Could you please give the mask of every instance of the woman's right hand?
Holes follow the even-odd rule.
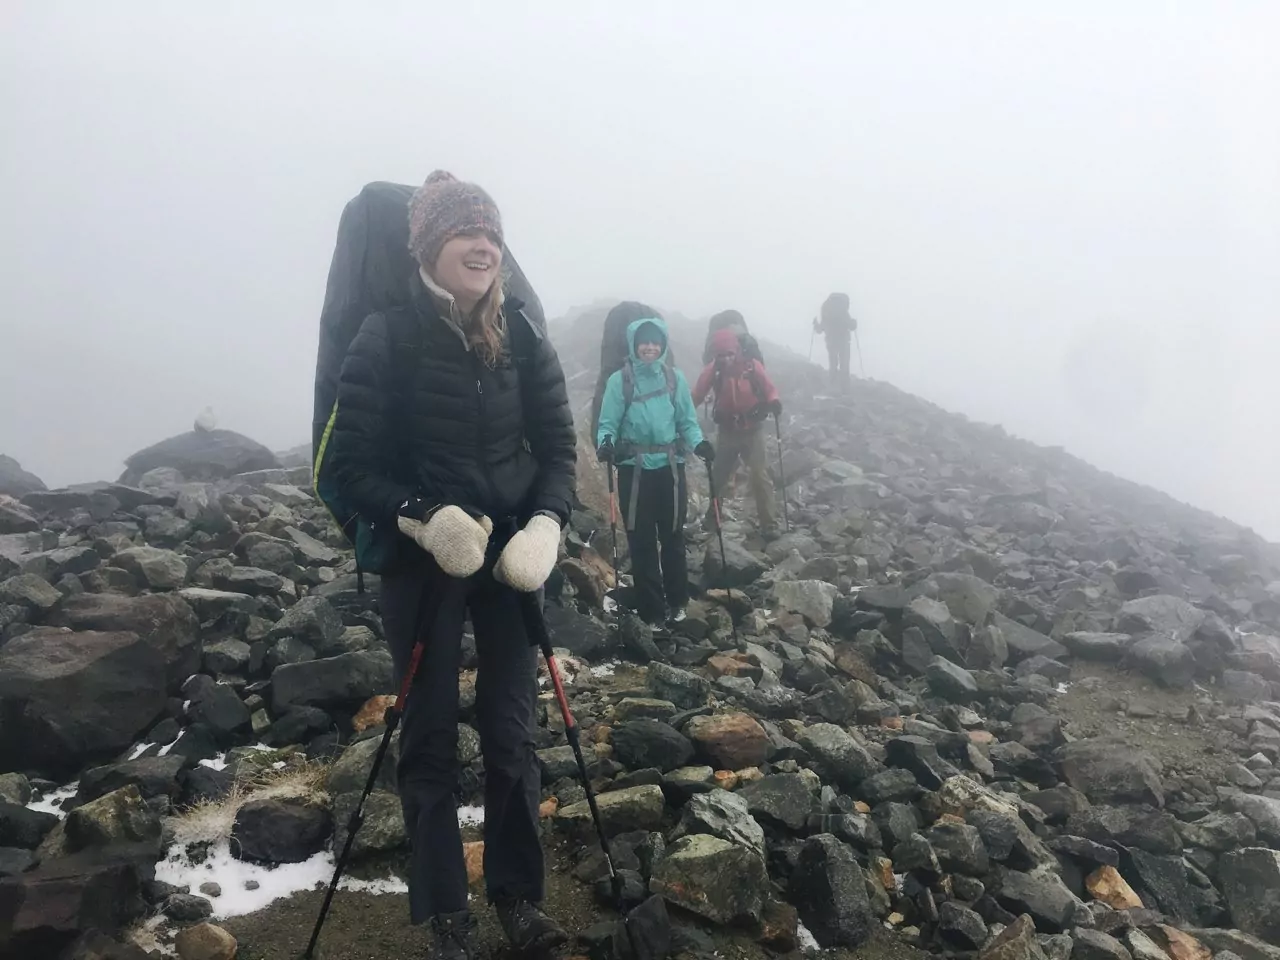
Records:
[[[398,516],[397,521],[400,531],[415,541],[420,548],[431,554],[444,572],[451,577],[466,578],[479,571],[484,562],[488,540],[493,528],[491,520],[482,514],[477,521],[459,506],[449,505],[436,510],[425,523],[405,516]]]

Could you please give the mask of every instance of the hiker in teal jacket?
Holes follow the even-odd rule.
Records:
[[[603,397],[596,440],[601,461],[617,466],[619,498],[622,505],[636,591],[636,612],[651,625],[683,618],[688,598],[688,578],[683,527],[687,518],[687,487],[684,458],[689,451],[709,462],[714,457],[710,443],[703,438],[687,379],[667,362],[667,327],[660,318],[634,320],[627,328],[629,354],[626,366],[610,375]]]

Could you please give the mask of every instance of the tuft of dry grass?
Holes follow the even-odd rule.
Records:
[[[184,845],[229,839],[237,812],[249,801],[269,799],[294,799],[310,805],[326,805],[329,801],[325,786],[330,767],[326,762],[302,760],[280,769],[269,767],[252,770],[234,781],[227,796],[220,800],[199,802],[183,810],[171,820],[175,842]]]
[[[166,919],[164,915],[158,913],[150,917],[139,920],[122,933],[122,942],[134,945],[146,953],[157,952],[162,956],[173,957],[179,956],[172,943],[166,943],[160,939],[161,932],[172,934],[165,929]]]

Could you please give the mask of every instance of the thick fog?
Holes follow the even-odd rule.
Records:
[[[131,451],[186,429],[207,404],[224,425],[279,449],[308,441],[318,313],[342,204],[371,179],[417,182],[437,166],[485,185],[503,209],[508,240],[552,316],[602,297],[639,298],[694,317],[736,306],[757,334],[806,352],[817,306],[832,289],[850,293],[868,374],[1040,443],[1060,444],[1094,463],[1280,537],[1280,6],[1266,3],[748,3],[542,4],[61,2],[14,0],[0,35],[5,130],[0,158],[0,448],[53,485],[117,476]]]

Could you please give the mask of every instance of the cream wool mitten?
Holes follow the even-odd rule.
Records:
[[[561,530],[559,523],[553,518],[543,514],[539,514],[530,519],[524,527],[515,534],[503,550],[495,566],[494,575],[497,580],[520,592],[534,592],[542,586],[550,574],[558,558]]]
[[[397,518],[399,529],[435,558],[436,562],[447,575],[459,578],[468,577],[480,570],[484,562],[488,540],[493,528],[491,520],[483,515],[478,521],[457,506],[449,505],[439,509],[425,522],[401,516]]]

